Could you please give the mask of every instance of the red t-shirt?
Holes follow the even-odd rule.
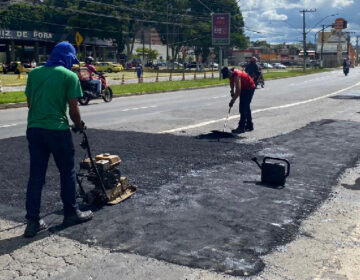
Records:
[[[93,79],[92,76],[93,73],[96,73],[96,69],[93,65],[89,64],[87,64],[84,66],[88,69],[91,81]]]
[[[241,89],[250,90],[254,89],[255,88],[255,84],[252,78],[246,73],[242,71],[235,69],[231,75],[230,80],[232,86],[234,82],[234,78],[237,76],[240,77],[241,83]]]

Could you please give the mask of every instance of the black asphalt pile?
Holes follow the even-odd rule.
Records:
[[[299,224],[328,197],[339,176],[346,168],[354,166],[360,155],[360,123],[328,120],[311,124],[294,132],[252,144],[243,144],[230,139],[225,142],[178,136],[96,130],[89,130],[89,138],[94,154],[105,152],[120,155],[123,161],[122,173],[139,186],[139,191],[134,197],[116,206],[105,207],[97,211],[93,221],[61,231],[59,234],[79,241],[109,248],[113,251],[131,252],[187,266],[209,269],[236,275],[250,275],[259,272],[263,267],[261,257],[275,248],[292,240],[298,233]],[[2,190],[0,197],[0,204],[22,209],[24,205],[25,189],[28,173],[28,158],[27,145],[24,137],[0,140],[0,154],[2,161],[0,186]],[[260,184],[260,169],[249,159],[254,156],[265,156],[284,157],[291,162],[291,173],[283,190]],[[43,193],[43,212],[60,209],[57,171],[51,161],[48,172],[47,185]],[[78,149],[78,161],[84,152]],[[77,135],[75,142],[81,142]]]

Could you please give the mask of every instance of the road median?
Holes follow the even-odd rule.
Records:
[[[179,81],[167,81],[157,82],[139,83],[120,85],[115,85],[111,86],[113,91],[114,97],[134,95],[138,95],[156,93],[176,91],[221,86],[228,84],[228,80],[210,79],[203,79]],[[2,109],[26,106],[26,98],[23,91],[16,91],[12,92],[6,92],[0,95],[0,109]],[[319,73],[323,72],[332,71],[329,69],[318,69],[305,72],[298,70],[293,70],[285,72],[272,72],[264,73],[265,80],[279,79]]]

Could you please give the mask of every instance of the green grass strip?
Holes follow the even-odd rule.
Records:
[[[26,97],[24,93],[25,92],[8,92],[4,93],[0,93],[0,104],[17,103],[21,102],[25,102],[26,101]]]
[[[264,73],[264,79],[267,80],[277,79],[293,77],[301,76],[306,75],[319,73],[332,71],[334,69],[313,69],[309,70],[306,70],[306,72],[303,72],[303,70],[293,70],[281,72],[270,72]]]
[[[111,86],[114,95],[138,94],[142,94],[156,92],[162,92],[167,91],[202,87],[219,85],[224,84],[228,84],[228,81],[221,81],[218,79],[201,79],[197,80],[173,81],[160,82],[128,84],[122,85],[117,85]]]
[[[197,80],[175,81],[158,82],[129,84],[121,85],[117,85],[111,86],[114,95],[119,95],[142,94],[157,92],[164,92],[174,90],[186,89],[220,85],[222,84],[226,85],[230,84],[228,80],[211,79],[201,79]],[[285,72],[272,72],[264,73],[264,78],[267,80],[284,78],[293,77],[312,74],[330,71],[333,69],[317,69],[315,70],[307,70],[305,73],[301,70],[292,70]],[[8,92],[4,94],[0,92],[0,104],[24,102],[26,101],[26,96],[25,98],[24,92]]]

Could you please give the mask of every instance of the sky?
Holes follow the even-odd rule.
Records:
[[[316,9],[316,12],[306,13],[305,19],[306,19],[307,41],[314,42],[316,33],[320,30],[322,24],[328,25],[334,22],[336,18],[342,17],[348,21],[348,28],[344,31],[355,32],[352,36],[352,42],[355,43],[355,36],[360,34],[360,0],[238,0],[239,6],[244,18],[246,35],[249,36],[251,41],[261,40],[265,40],[271,43],[302,43],[303,21],[301,10],[307,10]],[[330,31],[330,27],[326,30]]]

